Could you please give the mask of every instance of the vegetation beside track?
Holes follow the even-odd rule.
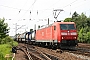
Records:
[[[0,60],[6,60],[5,57],[6,54],[10,54],[9,55],[13,52],[11,52],[13,46],[17,46],[19,44],[16,42],[8,35],[9,31],[8,24],[3,21],[6,19],[2,18],[4,19],[0,19]],[[10,60],[12,59],[7,59]]]
[[[76,23],[76,27],[78,31],[77,30],[78,34],[78,38],[79,42],[86,43],[90,43],[90,16],[88,17],[83,13],[79,14],[75,11],[72,16],[73,17],[67,18],[63,21],[67,22],[71,22],[71,21]]]
[[[12,47],[15,46],[19,45],[18,44],[18,43],[14,41],[10,41],[12,42],[9,42],[5,44],[0,44],[0,60],[5,60],[5,55],[8,54],[12,54],[11,50],[12,52]],[[12,57],[11,55],[11,57],[10,60]]]

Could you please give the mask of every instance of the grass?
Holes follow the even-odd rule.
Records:
[[[9,46],[11,46],[7,44],[4,44],[0,45],[0,50],[5,57],[5,54],[9,54],[11,49]]]
[[[18,43],[14,41],[12,42],[10,42],[6,44],[1,44],[0,47],[0,60],[5,60],[5,55],[7,54],[11,54],[12,47],[12,43],[13,43],[13,46],[17,46],[18,44]]]

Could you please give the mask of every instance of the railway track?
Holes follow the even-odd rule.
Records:
[[[90,49],[86,48],[77,48],[77,50],[79,53],[80,51],[82,55],[89,56],[90,58]]]
[[[55,53],[59,52],[58,53],[68,52],[69,53],[73,53],[74,56],[77,55],[76,57],[82,58],[83,56],[83,59],[88,60],[90,60],[90,49],[85,47],[86,48],[76,47],[75,49],[71,49],[63,50],[57,49],[59,50],[53,50],[57,52]],[[63,60],[62,58],[61,60]],[[52,51],[52,50],[51,49],[51,51]],[[54,56],[55,58],[55,55]]]
[[[90,49],[86,48],[75,47],[77,48],[73,49],[64,49],[60,51],[64,52],[68,52],[78,54],[84,55],[90,57]]]
[[[44,53],[41,51],[35,48],[34,46],[30,45],[26,45],[24,46],[18,47],[18,50],[20,50],[24,52],[27,57],[28,60],[58,60],[58,58],[53,56],[53,55],[48,54],[44,52]]]
[[[75,49],[63,50],[61,51],[66,52],[70,54],[79,58],[81,58],[85,60],[90,60],[90,49],[89,49],[85,47],[86,48],[76,47]]]
[[[23,44],[25,45],[20,47],[21,50],[23,50],[27,52],[25,53],[27,56],[28,57],[28,60],[66,60],[66,58],[62,58],[63,57],[63,54],[66,54],[67,55],[67,51],[68,53],[73,53],[73,54],[71,54],[73,56],[73,54],[77,54],[78,57],[79,55],[84,55],[84,56],[87,56],[90,57],[90,49],[87,48],[87,49],[86,48],[77,47],[75,50],[62,50],[63,52],[61,53],[61,50],[59,49],[58,50],[52,50],[53,49],[43,48],[43,47],[34,46],[34,45]],[[77,60],[80,60],[80,59],[77,58]],[[86,58],[85,59],[89,60],[89,58],[88,59]],[[68,54],[68,57],[70,54]],[[68,60],[70,60],[69,58]],[[45,50],[47,50],[45,51]],[[49,52],[51,52],[49,53]],[[75,56],[75,57],[77,57]],[[66,56],[65,56],[66,57]],[[82,59],[81,60],[82,60]]]
[[[33,60],[31,56],[30,57],[30,53],[29,55],[27,51],[26,52],[26,47],[24,46],[22,46],[18,48],[18,50],[23,51],[27,57],[28,60]]]
[[[20,50],[24,52],[27,57],[27,60],[43,60],[43,59],[32,52],[29,51],[31,50],[27,48],[27,45],[25,45],[18,48],[18,50]],[[32,48],[33,50],[33,47]]]
[[[28,49],[28,50],[30,54],[35,56],[39,58],[41,60],[60,60],[58,58],[53,55],[48,54],[39,50],[35,48],[32,48],[30,45]]]

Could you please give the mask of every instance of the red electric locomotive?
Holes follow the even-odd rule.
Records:
[[[35,42],[39,44],[39,45],[46,46],[58,47],[62,48],[66,47],[64,48],[69,47],[76,47],[74,46],[78,45],[77,36],[78,38],[77,33],[76,26],[74,22],[54,22],[54,23],[44,28],[40,29],[39,28],[36,32],[35,38]]]

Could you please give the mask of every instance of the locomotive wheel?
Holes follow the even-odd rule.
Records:
[[[41,47],[45,47],[45,43],[42,42],[41,45]]]
[[[48,45],[48,48],[51,49],[52,47],[52,45]]]
[[[56,45],[52,45],[52,49],[56,50],[57,48],[57,46]]]

